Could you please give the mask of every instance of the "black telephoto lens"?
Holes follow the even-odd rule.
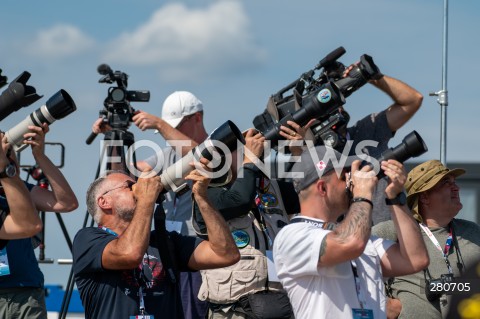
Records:
[[[33,103],[42,97],[42,96],[37,95],[34,87],[26,85],[26,83],[30,77],[30,72],[25,71],[11,82],[7,88],[0,96],[0,121],[2,120],[12,113],[19,110],[20,108],[25,107]]]

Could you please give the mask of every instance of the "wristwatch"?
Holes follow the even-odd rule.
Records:
[[[393,199],[385,198],[385,201],[386,205],[396,205],[403,206],[405,205],[407,201],[407,197],[405,193],[406,192],[401,192],[394,198]]]
[[[0,178],[13,177],[16,175],[17,171],[15,164],[9,163],[4,169],[4,170],[0,172]]]

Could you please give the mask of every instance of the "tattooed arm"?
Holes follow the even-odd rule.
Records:
[[[331,232],[325,237],[320,247],[319,266],[329,266],[351,260],[361,255],[366,245],[371,233],[372,217],[372,205],[365,201],[359,201],[351,204],[344,220]],[[370,167],[364,167],[359,169],[360,162],[357,161],[352,164],[351,183],[347,174],[347,185],[351,185],[350,188],[354,198],[363,198],[371,201],[377,181],[375,174]]]

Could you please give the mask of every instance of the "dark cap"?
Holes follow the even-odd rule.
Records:
[[[349,168],[354,160],[360,159],[354,156],[346,156],[341,154],[333,148],[321,145],[305,150],[301,155],[300,160],[293,165],[291,172],[296,174],[293,178],[294,187],[297,193],[306,188],[318,180],[318,179],[334,170],[339,172],[345,168]]]

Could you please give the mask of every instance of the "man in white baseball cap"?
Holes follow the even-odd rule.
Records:
[[[185,91],[175,91],[166,98],[163,105],[161,118],[143,111],[138,111],[132,118],[133,123],[143,131],[147,129],[155,129],[155,133],[160,133],[165,140],[168,141],[171,146],[175,147],[179,145],[178,140],[183,145],[185,140],[192,141],[191,145],[182,147],[181,152],[182,156],[184,155],[194,147],[204,141],[208,135],[203,124],[203,104],[196,96],[189,92]]]
[[[195,96],[191,93],[186,91],[176,91],[167,97],[164,102],[162,110],[162,119],[173,127],[176,128],[181,122],[185,117],[192,115],[198,112],[203,112],[203,105],[201,101]]]
[[[163,149],[160,154],[156,154],[137,164],[138,168],[153,168],[159,164],[164,169],[172,165],[194,147],[204,141],[208,136],[203,123],[203,104],[195,95],[186,91],[175,91],[166,98],[163,105],[161,118],[142,111],[138,112],[131,120],[142,130],[155,129],[155,133],[160,133],[170,146]],[[196,236],[191,222],[192,210],[191,192],[187,191],[181,195],[170,191],[165,197],[163,204],[166,214],[166,225],[168,230],[178,232],[184,235]],[[180,291],[185,318],[190,319],[205,318],[207,307],[206,302],[200,301],[197,296],[201,285],[201,275],[197,272],[181,272],[180,277]],[[189,145],[185,146],[185,141],[189,141]],[[158,162],[163,160],[163,164]]]

